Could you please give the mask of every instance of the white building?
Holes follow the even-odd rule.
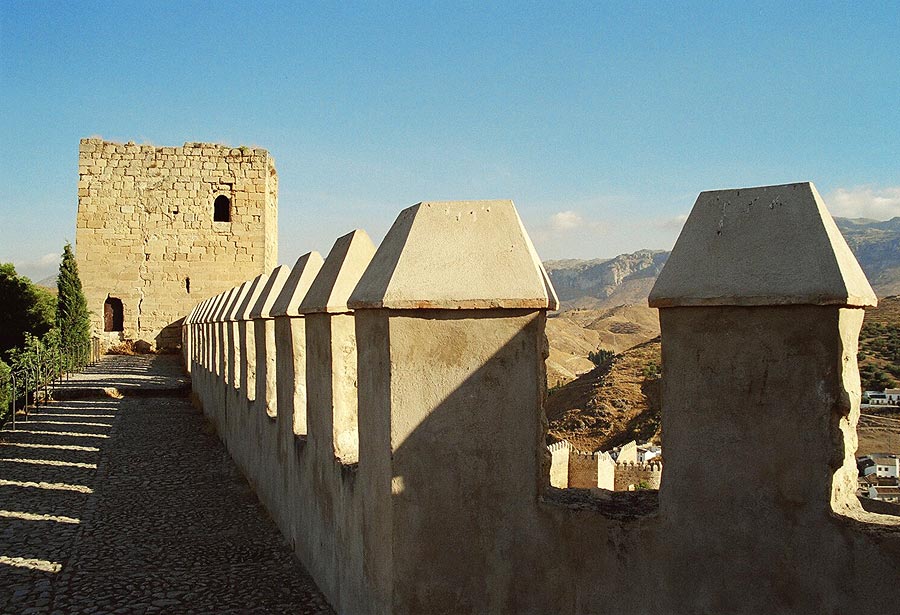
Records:
[[[887,398],[884,392],[876,391],[865,391],[864,396],[868,401],[867,403],[871,405],[887,405],[888,403]]]
[[[900,477],[900,459],[895,455],[878,455],[875,454],[867,456],[874,462],[874,472],[877,477],[892,478],[896,478]]]
[[[639,463],[646,463],[652,459],[660,457],[662,453],[661,447],[648,443],[637,446],[637,458]]]
[[[885,389],[884,394],[887,400],[888,405],[896,405],[900,404],[900,389]]]

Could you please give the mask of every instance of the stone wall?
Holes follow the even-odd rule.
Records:
[[[629,491],[640,488],[647,489],[659,489],[662,467],[660,463],[633,463],[625,462],[615,464],[614,485],[614,490],[619,491]]]
[[[572,449],[569,459],[569,476],[568,487],[575,488],[596,488],[598,479],[598,461],[596,455]]]
[[[267,314],[271,275],[205,301],[192,311],[184,326],[185,350],[196,397],[276,522],[332,604],[340,613],[893,613],[900,599],[900,585],[889,581],[900,565],[900,518],[864,512],[855,496],[855,434],[860,392],[855,350],[863,311],[875,298],[811,184],[701,194],[650,299],[661,311],[666,472],[657,491],[613,492],[551,488],[553,452],[545,446],[545,312],[557,305],[552,289],[510,202],[423,203],[403,211],[373,256],[360,230],[339,239],[324,261],[312,252],[299,258]],[[357,381],[343,377],[346,355],[356,350]],[[358,459],[341,454],[347,433],[356,435]],[[259,320],[275,319],[274,338]],[[797,464],[797,444],[802,442],[804,463]]]
[[[78,209],[76,228],[76,257],[95,332],[104,332],[104,305],[108,297],[121,300],[124,318],[122,332],[104,335],[110,342],[119,339],[142,340],[158,348],[176,348],[181,342],[180,321],[195,304],[257,274],[271,271],[277,260],[277,176],[273,160],[266,150],[255,148],[232,148],[216,144],[188,143],[179,148],[106,142],[99,139],[82,139],[79,151]],[[228,199],[230,221],[214,221],[214,204],[218,196]]]

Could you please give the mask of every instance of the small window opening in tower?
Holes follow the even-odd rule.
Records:
[[[223,194],[216,197],[214,204],[214,215],[213,220],[216,222],[231,222],[231,203],[229,198]]]
[[[190,279],[191,278],[187,277],[185,279],[185,285],[187,294],[190,294]]]
[[[124,325],[124,310],[122,300],[109,296],[104,303],[104,331],[111,332],[119,332],[123,331]]]

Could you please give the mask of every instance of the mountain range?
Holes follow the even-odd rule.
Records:
[[[576,309],[607,309],[626,304],[645,304],[647,296],[670,253],[666,251],[640,250],[630,254],[624,254],[608,259],[579,260],[573,259],[546,261],[544,265],[560,299],[561,311]],[[836,223],[861,265],[877,295],[883,297],[900,294],[900,216],[886,221],[865,219],[835,218]]]
[[[574,259],[547,261],[544,265],[560,299],[560,310],[548,320],[547,333],[550,345],[550,354],[547,364],[548,384],[552,387],[561,385],[592,369],[594,365],[588,358],[588,353],[603,348],[618,353],[659,336],[657,311],[647,307],[647,297],[670,252],[654,250],[640,250],[607,259],[578,260]],[[861,265],[876,293],[880,298],[900,294],[900,216],[887,221],[861,219],[835,218],[836,223]]]

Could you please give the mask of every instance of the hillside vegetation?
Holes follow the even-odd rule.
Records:
[[[860,334],[859,353],[859,361],[862,390],[882,390],[886,388],[900,388],[900,297],[892,296],[880,300],[877,308],[867,311]]]
[[[607,449],[627,442],[633,439],[660,441],[660,395],[659,390],[660,342],[657,338],[625,351],[586,374],[567,384],[550,391],[545,409],[550,424],[549,433],[552,440],[567,439],[579,449],[590,451],[600,448]]]

